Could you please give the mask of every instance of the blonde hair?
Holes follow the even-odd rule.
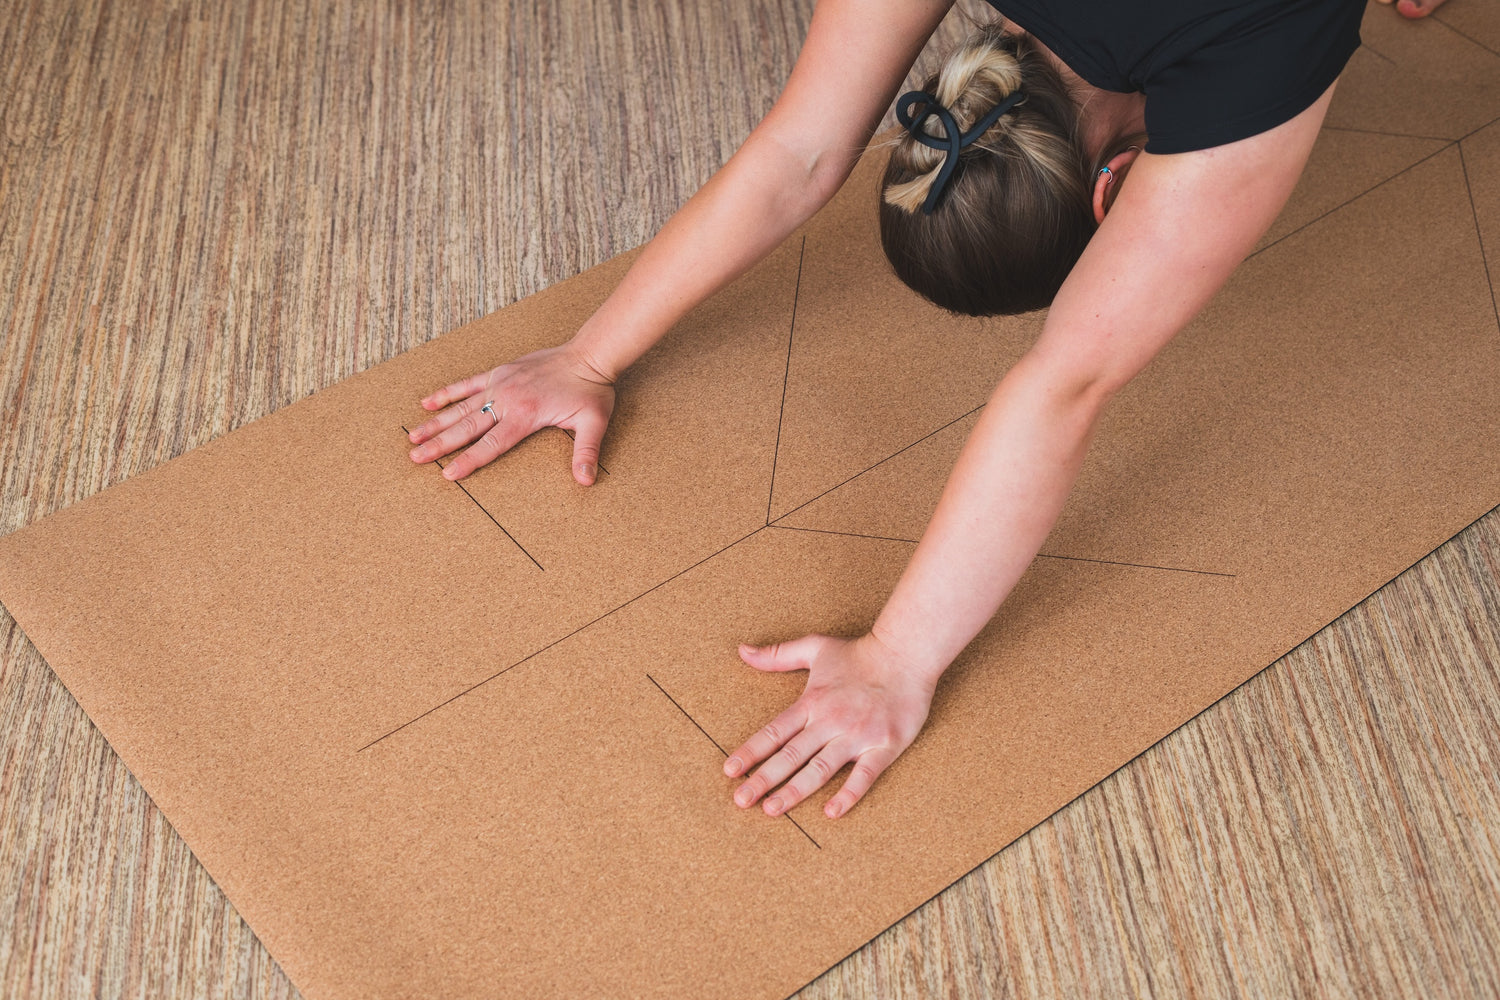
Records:
[[[966,131],[1019,88],[1023,98],[963,151],[932,215],[920,211],[949,153],[923,145],[905,130],[878,145],[892,147],[881,189],[879,209],[883,249],[899,277],[922,296],[951,311],[971,315],[1010,314],[1047,306],[1095,230],[1092,201],[1094,167],[1079,139],[1079,109],[1060,74],[1029,36],[1006,34],[1000,21],[982,25],[949,55],[939,72],[922,87],[948,109],[960,131]],[[941,139],[941,124],[928,117],[923,130]]]

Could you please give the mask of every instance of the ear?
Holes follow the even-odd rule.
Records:
[[[1096,223],[1102,223],[1118,192],[1130,167],[1141,153],[1139,147],[1132,147],[1117,154],[1105,164],[1108,169],[1102,169],[1095,175],[1092,206]]]

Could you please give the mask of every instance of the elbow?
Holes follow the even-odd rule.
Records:
[[[808,165],[806,191],[821,204],[833,199],[851,174],[858,160],[858,156],[838,155],[824,149],[816,155]]]
[[[774,184],[789,200],[798,204],[802,212],[810,217],[837,193],[854,168],[859,155],[841,155],[824,144],[794,140],[763,124],[763,134],[752,134],[764,147],[769,176],[774,177]]]
[[[1013,368],[1010,377],[1017,378],[1043,398],[1048,407],[1072,415],[1085,424],[1092,424],[1109,402],[1131,379],[1132,373],[1114,370],[1106,366],[1088,364],[1072,358],[1054,359],[1033,353],[1025,356]]]

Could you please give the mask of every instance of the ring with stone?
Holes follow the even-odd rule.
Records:
[[[482,411],[487,412],[493,419],[496,425],[498,426],[499,418],[494,409],[494,401],[492,400],[487,402],[481,407]]]

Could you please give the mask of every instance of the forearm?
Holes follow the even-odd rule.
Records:
[[[1035,557],[1056,520],[1081,467],[1105,394],[1031,354],[1015,366],[993,391],[948,480],[938,506],[908,566],[871,631],[874,637],[910,668],[934,680],[988,622]]]
[[[647,245],[614,291],[569,343],[600,374],[611,380],[648,350],[686,313],[750,268],[821,207],[832,194],[825,180],[816,176],[771,137],[752,135],[736,154],[674,214]]]

